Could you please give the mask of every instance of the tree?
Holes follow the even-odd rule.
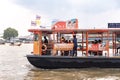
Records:
[[[18,36],[18,31],[16,29],[12,28],[8,27],[10,28],[5,29],[4,31],[3,38],[9,40],[12,38],[14,38]]]

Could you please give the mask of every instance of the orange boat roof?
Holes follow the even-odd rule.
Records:
[[[91,33],[104,32],[113,32],[120,33],[120,29],[69,29],[61,30],[47,29],[30,29],[27,31],[32,32],[37,32],[50,33],[55,32],[68,33],[75,32],[76,33],[87,32]]]

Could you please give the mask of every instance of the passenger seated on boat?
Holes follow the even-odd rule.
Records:
[[[102,54],[102,48],[103,50],[101,42],[103,41],[99,40],[101,39],[90,42],[92,43],[90,47],[89,45],[89,50],[88,52],[90,55],[94,55],[92,54],[97,55],[101,56]]]
[[[65,43],[65,38],[62,36],[60,40],[60,43]],[[64,55],[64,51],[63,50],[59,51],[61,52],[61,56],[63,56]]]
[[[65,56],[68,56],[69,54],[69,50],[65,50],[63,54],[61,55]],[[65,40],[65,43],[68,43],[68,40]]]
[[[98,42],[101,43],[102,42],[99,38]]]
[[[73,56],[73,50],[70,50],[69,52],[69,56]],[[69,40],[68,43],[71,44],[72,44],[71,40]]]
[[[60,43],[64,43],[65,42],[65,38],[62,36],[60,40]]]
[[[97,44],[98,42],[95,38],[94,44]]]

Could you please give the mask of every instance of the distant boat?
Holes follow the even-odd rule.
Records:
[[[0,44],[5,44],[5,40],[4,39],[0,39]]]
[[[12,42],[11,41],[10,46],[21,46],[23,44],[19,43],[16,43]]]

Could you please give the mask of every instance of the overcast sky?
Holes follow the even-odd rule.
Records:
[[[26,31],[31,27],[31,20],[34,20],[36,15],[40,15],[41,17],[41,25],[46,26],[50,26],[52,21],[56,19],[59,20],[68,20],[73,18],[77,18],[79,21],[79,28],[107,28],[107,24],[111,22],[113,23],[114,22],[120,23],[120,0],[0,0],[0,34],[4,32],[2,31],[8,27],[11,27],[16,29],[18,30],[20,35],[25,35],[30,34]]]

